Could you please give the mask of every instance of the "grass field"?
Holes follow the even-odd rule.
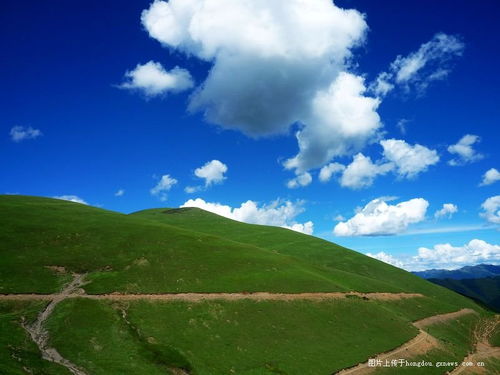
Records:
[[[127,215],[69,202],[38,197],[0,196],[0,293],[55,293],[70,280],[73,272],[86,274],[85,292],[92,294],[114,293],[241,292],[263,291],[284,293],[349,291],[422,293],[424,297],[386,301],[370,301],[357,297],[318,302],[306,301],[257,301],[155,302],[139,301],[124,303],[76,298],[61,302],[46,322],[51,343],[63,356],[92,374],[181,374],[204,375],[242,374],[298,374],[325,375],[366,360],[373,355],[397,347],[417,334],[417,330],[410,322],[432,315],[454,311],[468,307],[484,313],[473,301],[397,268],[323,240],[281,228],[243,224],[197,209],[170,210],[166,209],[149,210]],[[33,319],[46,303],[1,303],[0,307],[0,374],[68,374],[63,367],[42,360],[40,352],[20,324]],[[454,357],[462,353],[469,326],[464,323],[435,333],[445,341],[462,343],[453,348]]]
[[[136,302],[125,305],[83,300],[65,301],[48,322],[55,344],[64,356],[96,373],[120,374],[133,361],[134,374],[156,374],[163,367],[184,367],[199,375],[218,374],[247,374],[274,369],[274,373],[295,374],[329,374],[336,370],[364,361],[371,355],[400,345],[417,334],[417,330],[405,321],[389,314],[386,310],[372,302],[356,299],[347,299],[328,302],[286,301],[241,301],[233,302],[217,301],[197,303],[175,302],[166,303],[152,302]],[[144,358],[156,357],[156,367],[147,367]],[[126,319],[129,323],[129,330],[121,316],[126,310]],[[107,372],[99,372],[98,367],[105,368]],[[79,341],[70,340],[79,336]],[[118,344],[119,352],[115,349]]]

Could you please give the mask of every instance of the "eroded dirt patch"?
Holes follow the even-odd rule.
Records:
[[[79,375],[87,375],[84,371],[74,364],[60,355],[60,354],[55,348],[51,348],[48,343],[50,338],[48,332],[44,327],[45,322],[51,314],[58,303],[79,291],[84,282],[85,275],[79,275],[75,274],[73,280],[62,290],[60,294],[54,295],[50,302],[42,312],[38,316],[36,320],[31,324],[23,324],[23,326],[40,349],[43,359],[56,363],[67,368],[72,374]]]

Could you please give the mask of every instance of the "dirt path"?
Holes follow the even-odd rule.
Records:
[[[450,313],[442,314],[437,315],[422,319],[413,323],[417,328],[421,329],[430,325],[458,318],[464,315],[471,314],[477,314],[477,312],[469,308],[465,308],[458,311]]]
[[[409,298],[422,297],[424,295],[417,293],[387,293],[329,292],[307,293],[281,293],[256,292],[252,293],[179,293],[157,294],[124,294],[116,293],[110,294],[92,295],[80,293],[66,293],[63,298],[83,298],[99,300],[124,300],[128,301],[139,300],[182,301],[196,302],[208,300],[226,300],[230,301],[241,300],[255,300],[259,301],[272,300],[281,300],[285,301],[296,300],[323,300],[345,298],[356,297],[373,300],[396,300]],[[0,301],[5,300],[59,300],[62,294],[4,294],[0,296]]]
[[[399,347],[388,352],[382,353],[371,359],[383,365],[388,361],[395,360],[405,357],[408,358],[423,354],[438,346],[438,340],[421,329],[424,327],[437,323],[460,317],[467,314],[476,313],[473,309],[463,309],[455,312],[437,315],[422,319],[413,323],[413,325],[419,329],[419,334]],[[342,370],[336,373],[338,375],[357,374],[355,375],[368,374],[382,367],[370,367],[367,361],[350,368]]]
[[[39,348],[42,354],[42,358],[49,361],[54,362],[67,368],[72,374],[79,375],[86,375],[86,373],[73,363],[61,356],[57,350],[48,346],[49,335],[44,327],[44,323],[51,314],[58,303],[72,295],[74,295],[84,283],[84,279],[85,275],[73,275],[75,276],[74,280],[67,285],[61,292],[60,294],[54,295],[50,302],[42,312],[38,316],[36,320],[31,324],[23,324],[23,326],[28,332],[33,340]]]
[[[486,360],[489,358],[500,358],[500,347],[494,347],[490,345],[489,340],[490,336],[494,332],[496,327],[500,324],[500,315],[496,315],[495,317],[481,322],[476,326],[474,333],[474,337],[476,344],[475,351],[464,358],[463,362],[470,362],[475,363]],[[459,366],[449,373],[449,375],[455,375],[463,373],[472,374],[482,374],[486,371],[484,367],[470,366],[472,367],[463,366]]]

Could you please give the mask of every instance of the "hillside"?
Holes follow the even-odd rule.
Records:
[[[402,270],[320,239],[280,228],[239,223],[198,209],[154,209],[126,215],[80,204],[46,198],[0,195],[0,374],[187,374],[210,375],[235,374],[330,374],[360,364],[382,353],[395,350],[413,340],[424,340],[404,351],[406,358],[446,359],[460,361],[475,348],[474,335],[479,322],[491,322],[491,315],[471,300]],[[456,366],[448,365],[425,373],[442,374]],[[488,370],[496,371],[500,364],[488,360]],[[417,322],[444,313],[426,325]],[[490,336],[497,336],[494,325]]]
[[[500,313],[500,276],[492,277],[456,280],[454,279],[430,279],[429,281],[447,288],[474,299],[474,300],[478,301],[495,311]]]

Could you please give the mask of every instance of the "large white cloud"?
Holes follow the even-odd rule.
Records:
[[[11,128],[10,133],[9,133],[12,141],[16,142],[20,142],[24,140],[30,139],[34,139],[41,136],[43,134],[42,133],[39,129],[35,129],[31,127],[17,126],[15,126]]]
[[[153,196],[157,196],[162,201],[168,200],[167,199],[167,193],[174,185],[178,183],[178,181],[174,178],[167,174],[162,176],[159,181],[150,191],[150,192]]]
[[[450,218],[452,217],[454,213],[458,212],[458,208],[457,205],[450,203],[446,203],[444,204],[443,204],[442,208],[436,211],[434,215],[436,219],[437,218],[447,217]]]
[[[435,150],[431,150],[419,144],[411,145],[402,140],[388,139],[380,142],[383,148],[383,154],[386,159],[394,164],[397,172],[401,177],[412,178],[427,170],[429,166],[436,164],[439,160],[439,156]]]
[[[429,204],[424,198],[416,198],[393,205],[387,204],[387,199],[379,198],[371,201],[354,216],[350,219],[344,222],[340,222],[335,226],[333,231],[336,236],[361,236],[392,235],[405,232],[410,224],[423,221]]]
[[[398,86],[403,87],[404,90],[408,91],[412,88],[416,89],[418,93],[422,94],[431,82],[441,80],[447,77],[450,72],[453,59],[462,55],[465,47],[464,43],[460,39],[455,36],[442,33],[438,33],[428,42],[421,45],[417,51],[413,52],[406,56],[399,55],[391,65],[388,72],[384,72],[380,74],[370,87],[373,92],[378,96],[384,96]]]
[[[374,164],[371,160],[371,158],[360,153],[354,156],[353,160],[343,171],[340,181],[341,186],[353,189],[358,189],[370,186],[378,175],[384,175],[393,169],[393,164],[391,163]]]
[[[490,168],[483,176],[482,181],[479,186],[483,186],[490,185],[498,181],[500,181],[500,173],[497,169],[493,168]]]
[[[476,135],[466,134],[455,144],[451,145],[447,148],[448,152],[458,156],[454,159],[451,159],[447,164],[454,166],[459,166],[467,164],[483,159],[484,157],[483,155],[474,150],[473,145],[480,142],[480,137]]]
[[[482,263],[496,263],[500,262],[500,245],[490,244],[482,240],[474,239],[462,246],[453,246],[448,243],[435,245],[433,248],[420,247],[418,250],[418,255],[413,258],[407,267],[416,270],[421,270],[433,268],[455,269],[466,265],[470,265]]]
[[[150,61],[145,64],[139,64],[132,70],[125,73],[126,80],[117,87],[125,89],[141,91],[148,97],[158,96],[170,92],[174,93],[187,90],[193,87],[194,83],[190,74],[187,70],[177,67],[167,72],[164,67],[158,62]]]
[[[227,128],[237,129],[254,136],[284,132],[293,123],[302,119],[309,110],[310,97],[333,81],[351,54],[351,49],[362,42],[367,26],[363,17],[357,10],[345,10],[336,6],[329,0],[278,0],[270,2],[265,0],[244,1],[222,0],[180,0],[160,1],[156,0],[142,15],[142,22],[149,35],[164,45],[214,64],[207,78],[191,98],[190,109],[203,111],[208,120]]]
[[[249,200],[234,208],[230,206],[217,203],[207,202],[200,198],[187,200],[181,207],[197,207],[210,212],[235,220],[247,223],[265,225],[278,226],[309,234],[313,234],[313,223],[309,221],[305,223],[298,223],[294,220],[298,215],[304,211],[302,202],[295,203],[288,201],[282,201],[278,200],[266,205],[259,206],[257,202]]]
[[[88,203],[83,199],[75,195],[63,195],[59,196],[54,196],[53,198],[57,199],[64,200],[76,203],[85,204],[83,205],[88,205]]]
[[[359,11],[342,9],[329,0],[278,0],[271,2],[265,0],[243,1],[221,0],[201,0],[197,1],[171,0],[169,2],[155,1],[142,15],[142,23],[151,36],[166,46],[211,63],[212,67],[207,77],[190,98],[189,108],[193,111],[203,111],[207,120],[226,128],[237,129],[251,136],[260,136],[287,132],[291,125],[297,123],[301,127],[297,134],[299,153],[285,162],[285,167],[301,175],[309,169],[321,167],[333,157],[355,152],[365,145],[377,132],[381,125],[377,110],[380,100],[366,96],[363,78],[347,72],[354,47],[363,43],[367,26],[363,16]],[[294,185],[300,185],[297,179]]]
[[[496,195],[489,198],[484,201],[481,206],[483,211],[480,215],[489,222],[496,224],[500,224],[500,195]]]

